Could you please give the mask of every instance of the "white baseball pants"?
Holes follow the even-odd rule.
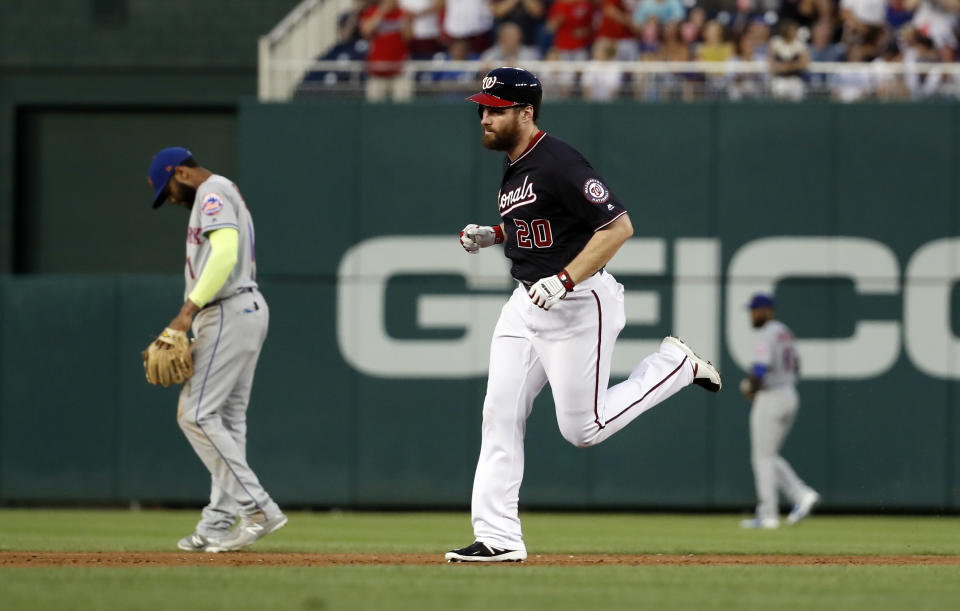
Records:
[[[753,402],[750,415],[751,459],[758,501],[756,516],[762,519],[779,519],[778,488],[791,502],[796,503],[807,493],[813,491],[799,477],[779,452],[794,422],[798,408],[798,395],[793,385],[758,391]]]
[[[625,324],[622,286],[605,270],[580,283],[566,298],[547,311],[533,305],[524,286],[520,284],[502,310],[492,340],[487,391],[483,408],[482,442],[472,495],[472,521],[476,539],[492,546],[514,550],[525,549],[518,512],[519,491],[523,475],[525,425],[535,399],[546,383],[550,382],[560,432],[567,441],[580,448],[601,443],[643,413],[693,382],[693,367],[683,352],[672,344],[661,344],[659,351],[645,358],[624,382],[607,389],[615,340]]]

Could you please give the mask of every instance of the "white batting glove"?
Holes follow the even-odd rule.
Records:
[[[567,271],[563,270],[559,274],[543,278],[534,283],[529,289],[528,294],[534,303],[545,310],[549,310],[553,306],[565,297],[569,291],[573,290],[574,285]]]
[[[461,245],[467,253],[474,254],[478,252],[481,247],[474,240],[467,235],[467,231],[474,227],[478,227],[475,225],[468,225],[460,232],[459,239]]]
[[[460,242],[464,249],[469,253],[476,253],[480,249],[504,242],[503,232],[499,226],[481,226],[474,224],[469,224],[460,232]]]

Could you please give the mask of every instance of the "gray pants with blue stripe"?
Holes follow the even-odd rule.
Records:
[[[246,460],[246,416],[256,365],[269,326],[269,309],[262,295],[255,290],[236,295],[206,307],[198,313],[193,323],[193,332],[196,339],[193,348],[194,374],[181,390],[178,413],[178,422],[189,442],[212,476],[210,502],[204,509],[196,530],[200,535],[217,537],[225,535],[239,515],[251,515],[262,512],[270,518],[281,511],[262,486]]]
[[[814,491],[800,479],[791,466],[780,454],[780,450],[794,423],[799,405],[798,394],[792,385],[757,391],[750,414],[751,458],[758,501],[756,515],[762,519],[779,519],[778,491],[793,503],[799,502],[803,495]]]

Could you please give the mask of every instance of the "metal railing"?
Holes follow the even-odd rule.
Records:
[[[289,99],[300,80],[310,68],[310,59],[318,56],[335,44],[337,37],[338,16],[352,6],[351,0],[303,0],[267,34],[258,39],[258,94],[261,100],[280,100]],[[282,64],[284,68],[277,68],[278,64]],[[295,64],[301,68],[290,68]]]
[[[586,99],[599,101],[625,99],[651,100],[768,99],[825,99],[847,101],[870,99],[912,100],[941,97],[960,98],[960,63],[943,64],[908,61],[889,63],[812,63],[802,77],[776,77],[764,61],[690,62],[639,61],[635,62],[563,62],[537,61],[522,66],[540,75],[546,99]],[[353,0],[303,0],[269,33],[259,38],[258,94],[261,101],[279,101],[309,97],[371,97],[371,79],[367,78],[367,63],[358,59],[315,61],[337,43],[338,16],[352,8]],[[406,61],[396,83],[395,99],[454,97],[476,90],[480,76],[494,66],[477,61]]]
[[[802,76],[782,76],[772,75],[765,61],[691,62],[640,61],[636,62],[573,62],[539,61],[526,63],[522,66],[537,74],[543,83],[545,99],[584,99],[601,101],[629,99],[645,100],[774,99],[828,99],[848,102],[866,99],[912,100],[937,97],[960,98],[960,63],[881,62],[865,63],[812,63]],[[286,95],[260,95],[263,101],[297,98],[355,98],[368,94],[367,62],[354,60],[303,61],[274,59],[270,69],[284,76],[275,76],[273,81],[287,83]],[[405,82],[405,96],[399,99],[456,97],[476,90],[481,76],[493,66],[483,61],[405,61],[397,78]]]

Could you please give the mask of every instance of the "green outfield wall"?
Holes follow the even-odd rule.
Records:
[[[57,233],[36,235],[37,219],[31,207],[35,196],[65,197],[72,202],[120,204],[134,187],[143,185],[143,164],[167,138],[211,151],[215,161],[233,167],[236,129],[231,125],[226,138],[222,126],[234,119],[238,97],[256,93],[257,37],[268,32],[297,4],[297,0],[230,0],[228,16],[224,14],[226,2],[173,0],[160,3],[125,0],[5,0],[0,3],[0,274],[78,271],[89,267],[84,254],[71,270],[61,251],[58,262],[35,257],[43,246],[37,242]],[[47,172],[39,184],[54,186],[41,194],[20,191],[23,176],[35,171]],[[93,216],[91,222],[117,223],[131,220],[126,212],[115,209],[111,215]],[[115,263],[110,271],[157,271],[159,264],[142,266]],[[133,253],[121,250],[115,261],[130,261]],[[52,127],[63,137],[47,138]],[[211,121],[192,121],[200,114]],[[95,189],[78,195],[79,187]],[[77,181],[76,174],[90,174]]]
[[[806,481],[822,492],[827,508],[870,510],[960,510],[960,222],[959,214],[960,106],[949,104],[875,105],[784,104],[590,105],[546,104],[540,124],[580,148],[626,205],[637,233],[608,267],[627,288],[627,324],[614,353],[614,378],[619,380],[668,333],[678,333],[721,367],[727,387],[716,396],[692,387],[658,407],[597,448],[575,449],[558,432],[548,392],[537,401],[527,432],[527,468],[521,504],[556,508],[748,508],[754,499],[748,442],[748,406],[736,391],[752,347],[744,304],[754,290],[775,291],[782,319],[796,331],[803,370],[800,416],[783,452]],[[280,502],[328,506],[464,506],[468,504],[479,439],[488,345],[494,321],[511,287],[505,261],[497,248],[468,258],[455,238],[464,223],[495,223],[501,156],[481,148],[474,108],[456,103],[370,106],[345,102],[263,105],[242,103],[238,115],[187,116],[205,138],[193,151],[215,169],[233,173],[255,217],[260,284],[271,306],[271,327],[256,378],[250,415],[248,458],[267,487]],[[42,171],[22,184],[40,208],[41,237],[60,230],[61,239],[30,254],[39,273],[0,277],[0,501],[203,501],[210,480],[175,424],[177,390],[149,387],[144,381],[138,352],[175,313],[182,298],[176,225],[187,219],[175,210],[150,211],[143,201],[123,218],[91,211],[91,223],[67,210],[67,191]],[[26,118],[35,167],[66,168],[69,160],[55,154],[58,138],[82,138],[92,118],[40,110]],[[100,262],[85,251],[90,242],[132,253],[126,265]],[[95,196],[112,188],[78,171],[72,179]],[[124,128],[121,117],[97,116],[106,134]],[[141,230],[162,224],[163,238],[149,243]]]

